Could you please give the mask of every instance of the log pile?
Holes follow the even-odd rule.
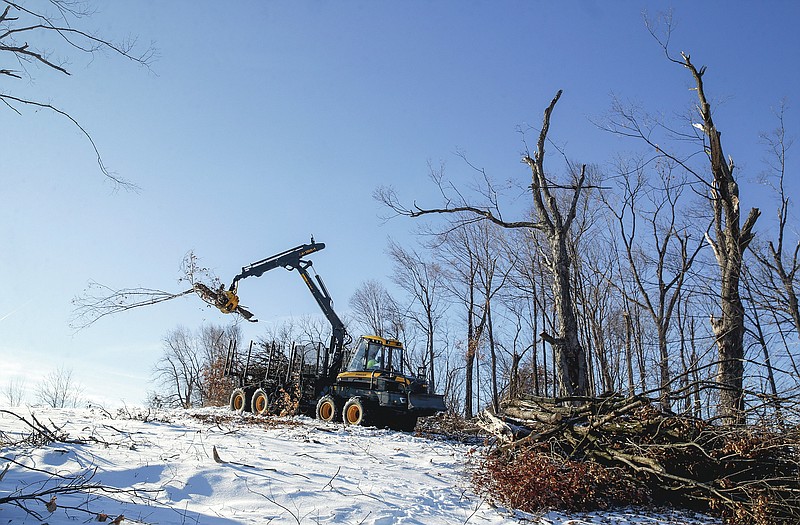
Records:
[[[712,513],[732,524],[784,525],[800,523],[800,430],[797,426],[780,430],[757,426],[720,426],[692,417],[661,412],[657,403],[644,397],[612,397],[592,399],[548,399],[528,397],[503,403],[500,415],[483,413],[480,425],[496,437],[498,445],[490,455],[476,477],[478,486],[504,504],[512,503],[520,509],[520,487],[503,481],[509,470],[531,470],[530,462],[536,465],[535,473],[547,471],[546,465],[557,465],[553,474],[567,480],[570,471],[577,469],[583,472],[577,491],[598,491],[598,499],[593,504],[584,493],[581,500],[563,498],[566,507],[583,508],[642,503],[647,500]],[[522,509],[532,511],[560,504],[543,498]],[[612,487],[624,487],[613,494],[608,493]],[[591,475],[595,481],[590,483],[584,478]],[[514,497],[506,497],[510,489]],[[560,485],[558,490],[569,490]]]

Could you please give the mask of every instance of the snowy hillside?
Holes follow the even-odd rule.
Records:
[[[312,524],[497,524],[528,523],[559,524],[706,524],[714,521],[684,515],[619,512],[574,516],[549,513],[542,516],[524,515],[493,507],[472,492],[468,471],[479,450],[477,445],[384,430],[326,424],[307,418],[273,419],[237,415],[225,409],[182,411],[111,415],[99,409],[59,410],[38,408],[13,410],[29,423],[39,422],[61,437],[61,441],[44,445],[6,446],[34,433],[29,425],[8,411],[0,412],[0,474],[0,499],[38,493],[42,496],[21,503],[40,518],[11,503],[0,504],[0,524],[70,524],[94,522],[107,516],[108,523],[123,515],[116,523],[173,525],[222,525],[279,523]],[[48,511],[49,490],[72,483],[76,493],[59,493]]]

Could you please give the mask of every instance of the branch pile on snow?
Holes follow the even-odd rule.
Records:
[[[504,402],[502,416],[486,414],[481,419],[482,427],[496,436],[498,445],[475,474],[475,482],[480,489],[501,503],[530,512],[544,508],[589,509],[648,502],[680,506],[719,515],[729,524],[784,525],[800,523],[800,432],[797,427],[779,430],[758,426],[719,426],[690,416],[662,413],[651,399],[643,397],[548,400],[537,397]]]

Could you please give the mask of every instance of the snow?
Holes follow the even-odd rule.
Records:
[[[98,490],[57,495],[57,509],[51,513],[44,507],[50,495],[25,503],[40,519],[11,504],[0,505],[0,524],[70,524],[96,522],[98,512],[109,515],[108,522],[124,514],[123,524],[195,525],[275,524],[464,524],[498,525],[528,523],[547,525],[651,524],[700,525],[719,523],[709,518],[681,513],[628,510],[572,515],[550,512],[534,516],[493,506],[474,493],[469,481],[469,469],[478,459],[482,444],[457,442],[440,436],[422,436],[380,429],[327,424],[308,418],[261,418],[217,408],[186,411],[121,411],[115,416],[101,409],[59,409],[36,408],[12,410],[29,421],[35,419],[76,443],[56,442],[41,446],[5,446],[0,454],[0,473],[9,465],[8,471],[0,481],[0,497],[49,489],[70,480],[120,489],[121,493]],[[0,412],[0,443],[16,442],[32,430],[8,409]]]

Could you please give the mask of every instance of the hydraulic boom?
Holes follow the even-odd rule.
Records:
[[[238,305],[237,289],[239,280],[249,277],[259,277],[266,272],[276,268],[282,267],[289,271],[297,270],[323,313],[332,327],[332,333],[327,355],[332,355],[331,363],[325,363],[332,381],[341,367],[343,356],[343,347],[346,334],[345,325],[333,309],[331,297],[322,279],[317,273],[313,280],[307,270],[312,266],[312,261],[302,259],[306,256],[321,250],[325,248],[325,244],[315,242],[312,236],[310,244],[304,244],[243,267],[241,272],[234,277],[227,293],[228,299],[228,305]]]

